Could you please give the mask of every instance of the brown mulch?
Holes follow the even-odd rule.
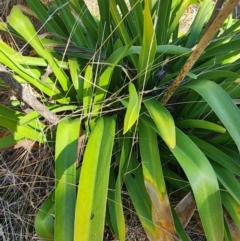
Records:
[[[0,152],[0,181],[1,185],[0,190],[0,240],[6,241],[17,240],[35,241],[36,240],[40,241],[33,229],[34,219],[39,207],[49,194],[54,187],[54,178],[53,155],[52,151],[48,148],[43,146],[35,150],[21,148],[4,150]]]

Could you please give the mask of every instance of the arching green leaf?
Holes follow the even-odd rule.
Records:
[[[211,81],[207,80],[202,80],[200,81],[192,81],[185,85],[183,86],[189,88],[190,88],[194,90],[200,94],[207,102],[218,117],[221,121],[239,148],[240,146],[240,130],[239,125],[240,115],[240,111],[226,92],[221,87],[221,86]]]
[[[144,99],[144,104],[146,107],[158,130],[163,140],[172,148],[174,148],[176,143],[175,128],[174,120],[173,120],[172,116],[168,111],[160,102],[155,99],[146,99],[145,101]]]
[[[124,120],[124,125],[123,134],[125,134],[134,124],[137,120],[138,118],[141,105],[141,100],[139,94],[136,90],[134,85],[131,83],[129,83],[129,100],[126,113]]]
[[[223,240],[224,231],[222,207],[220,192],[218,184],[217,178],[213,169],[208,160],[205,156],[195,144],[182,132],[176,128],[176,147],[170,150],[176,158],[183,169],[187,177],[192,188],[193,192],[197,205],[198,210],[200,215],[203,227],[208,240]],[[209,215],[210,212],[213,215]]]

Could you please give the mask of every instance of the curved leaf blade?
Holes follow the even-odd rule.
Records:
[[[39,141],[37,142],[44,143],[46,140],[46,138],[43,132],[39,132],[41,131],[35,129],[34,127],[27,125],[22,126],[18,125],[17,121],[0,115],[0,125],[4,127],[9,130],[13,131],[15,133],[20,137],[17,138],[26,138],[30,139],[34,141]]]
[[[71,84],[69,79],[65,72],[59,66],[57,62],[50,52],[45,48],[44,48],[43,44],[38,36],[36,31],[33,25],[29,19],[29,18],[25,16],[17,6],[13,7],[10,14],[7,19],[8,22],[10,26],[14,28],[36,51],[37,53],[47,61],[51,68],[57,79],[61,85],[63,90],[67,92],[71,91]],[[25,31],[19,32],[17,31],[20,29],[25,29]]]
[[[239,124],[240,116],[240,112],[238,108],[234,103],[227,93],[221,87],[221,86],[213,82],[206,80],[203,80],[199,81],[192,81],[185,85],[184,87],[190,88],[194,90],[200,94],[207,102],[219,118],[230,134],[237,145],[239,148],[240,146],[240,133]]]
[[[219,125],[208,121],[203,120],[187,119],[188,120],[183,120],[176,123],[176,125],[180,128],[197,128],[201,129],[210,130],[221,133],[225,133],[226,131],[226,129]]]
[[[204,79],[204,80],[208,79],[212,79],[225,78],[223,77],[227,78],[231,77],[231,78],[235,79],[239,78],[239,74],[235,73],[231,71],[221,70],[211,70],[213,69],[209,70],[211,71],[205,72],[202,74],[198,75],[197,79],[200,80]],[[223,48],[222,45],[221,48]]]
[[[231,217],[234,221],[234,222],[240,230],[240,206],[235,200],[228,192],[222,191],[221,194],[223,204],[226,209]]]
[[[174,149],[170,149],[171,151],[178,161],[183,169],[189,181],[193,191],[202,223],[204,229],[208,240],[223,240],[224,232],[223,218],[220,193],[217,179],[214,171],[208,160],[195,144],[182,132],[176,128],[176,146]],[[209,215],[210,212],[213,215]]]
[[[30,0],[26,0],[28,4],[31,8],[36,13],[40,20],[48,30],[49,31],[63,37],[67,37],[66,30],[62,24],[60,26],[58,22],[56,19],[59,20],[59,18],[57,14],[54,15],[54,17],[50,16],[45,5],[40,1],[39,0],[35,0],[34,2]]]
[[[45,240],[53,241],[54,239],[54,218],[52,214],[54,213],[54,192],[52,192],[47,198],[41,206],[36,216],[34,223],[34,227],[38,236],[44,239]]]
[[[240,163],[235,162],[235,161],[224,149],[224,147],[219,146],[218,148],[214,146],[209,143],[192,136],[190,136],[191,140],[200,148],[205,155],[213,160],[228,170],[228,171],[237,175],[240,175]]]
[[[240,205],[240,199],[239,195],[240,191],[240,184],[239,182],[233,174],[220,165],[216,163],[212,163],[212,165],[214,169],[219,180],[229,193],[234,198],[236,202]]]
[[[131,83],[129,83],[129,100],[126,114],[124,120],[124,127],[123,134],[125,134],[134,124],[137,120],[138,118],[141,105],[141,100],[139,95],[136,90],[135,86]]]
[[[172,148],[174,148],[176,144],[176,139],[175,126],[174,121],[171,115],[168,111],[160,102],[155,99],[148,99],[144,101],[144,104],[147,109],[157,128],[162,138],[166,143],[166,144]]]
[[[98,80],[98,84],[96,86],[96,93],[94,97],[93,104],[93,109],[92,111],[94,115],[98,115],[100,113],[105,97],[106,97],[113,73],[114,70],[117,64],[124,58],[126,53],[129,49],[136,41],[138,37],[136,37],[126,46],[124,46],[124,49],[120,48],[114,51],[109,57],[106,61],[107,62],[109,66],[108,65],[104,71],[103,71]]]

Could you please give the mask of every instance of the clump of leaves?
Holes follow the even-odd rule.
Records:
[[[236,177],[240,175],[239,151],[240,135],[238,124],[240,114],[237,104],[239,104],[239,21],[231,18],[230,14],[238,1],[228,1],[217,16],[214,15],[224,1],[218,1],[214,9],[211,0],[204,0],[199,3],[199,9],[188,33],[179,33],[179,21],[184,12],[193,1],[173,1],[129,0],[130,6],[123,1],[110,1],[98,0],[100,19],[94,18],[83,1],[65,1],[55,0],[55,5],[47,9],[40,1],[27,0],[30,7],[29,13],[39,18],[48,32],[44,35],[39,35],[21,7],[14,7],[9,15],[6,23],[1,23],[1,29],[9,32],[26,41],[36,53],[34,57],[22,55],[3,42],[0,42],[0,62],[8,68],[1,67],[0,78],[15,91],[18,97],[30,106],[31,112],[26,113],[1,105],[0,125],[4,129],[13,131],[11,135],[1,138],[1,147],[11,145],[25,138],[51,145],[55,148],[55,189],[40,208],[35,221],[36,233],[45,240],[101,240],[105,223],[111,227],[120,240],[125,240],[126,232],[121,192],[125,186],[149,240],[190,240],[184,229],[197,208],[207,240],[238,240],[233,236],[240,227],[238,211],[240,203],[239,194],[239,181]],[[173,209],[169,195],[181,190],[185,197]],[[223,208],[229,215],[225,222]],[[52,135],[53,126],[57,126],[56,133]]]

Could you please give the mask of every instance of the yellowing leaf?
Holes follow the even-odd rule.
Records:
[[[89,136],[87,145],[84,154],[79,182],[75,215],[75,231],[74,241],[94,241],[103,240],[104,223],[106,212],[106,207],[108,187],[111,160],[115,134],[115,119],[112,117],[102,117],[97,120],[92,131]]]

